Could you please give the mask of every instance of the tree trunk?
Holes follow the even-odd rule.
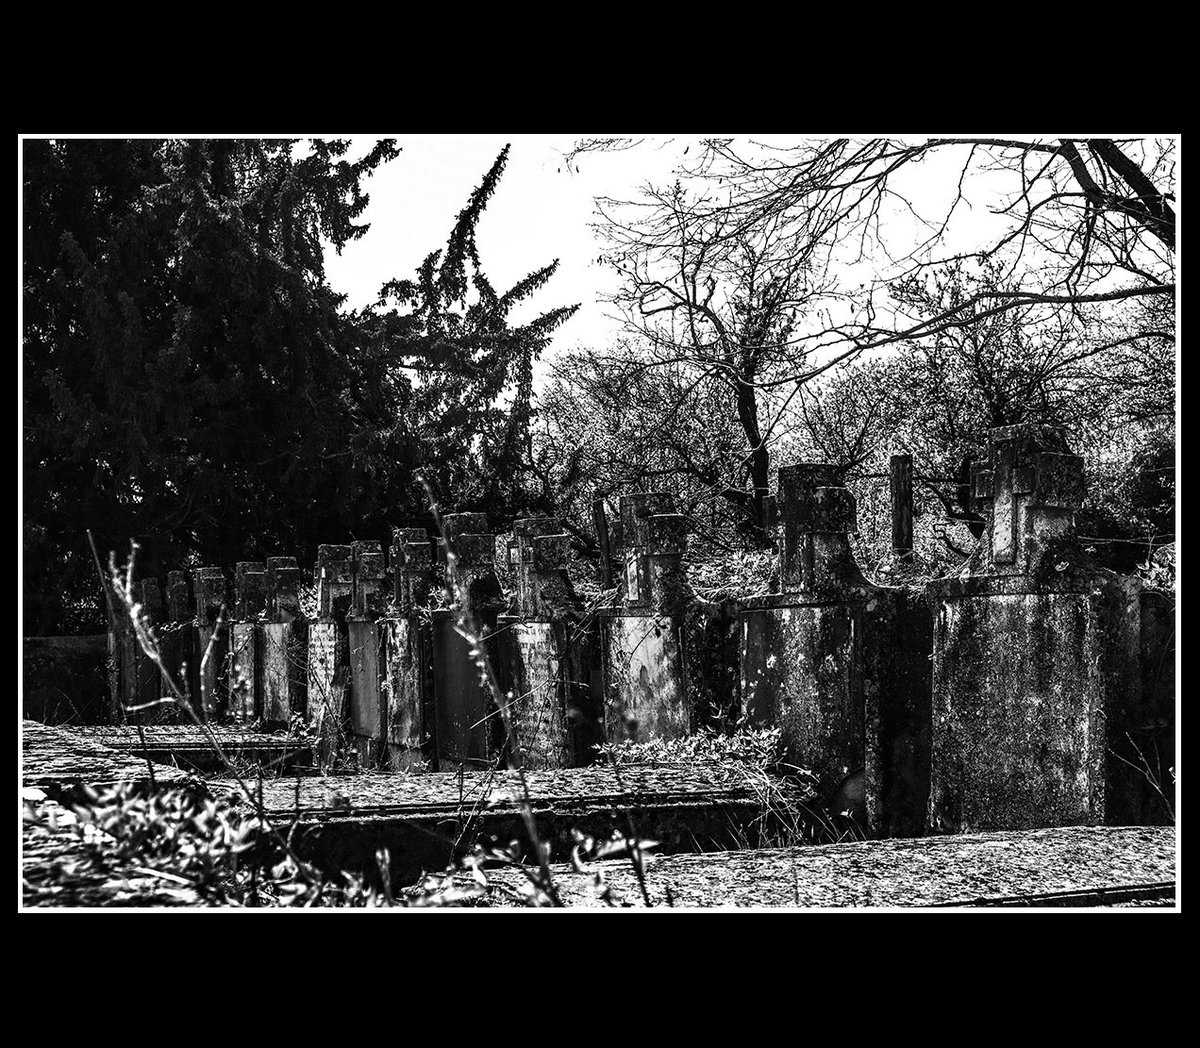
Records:
[[[738,417],[748,444],[747,466],[752,488],[752,496],[749,506],[750,518],[755,527],[765,531],[766,521],[766,503],[769,493],[770,453],[762,438],[757,415],[757,397],[755,387],[739,379],[736,388],[736,404]]]

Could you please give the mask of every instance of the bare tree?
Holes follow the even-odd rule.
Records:
[[[819,290],[813,283],[815,242],[799,250],[794,223],[766,214],[757,222],[742,222],[731,209],[715,206],[712,195],[677,182],[668,188],[647,187],[639,200],[602,202],[603,221],[597,227],[606,243],[606,258],[622,277],[620,288],[610,299],[633,337],[619,353],[602,358],[608,365],[620,360],[627,369],[670,368],[682,379],[679,397],[658,407],[662,415],[661,439],[669,444],[677,416],[696,411],[699,398],[710,396],[714,386],[724,389],[724,411],[709,419],[712,426],[723,429],[720,414],[733,418],[740,435],[732,476],[725,481],[725,463],[697,464],[684,448],[675,448],[680,468],[711,487],[714,493],[736,507],[747,523],[760,532],[765,523],[772,444],[779,421],[800,383],[816,376],[840,359],[823,360],[800,375],[809,353],[794,337]],[[789,389],[776,390],[782,373],[793,375]],[[851,346],[841,356],[857,351]]]
[[[541,481],[545,500],[563,515],[585,552],[592,552],[592,500],[636,489],[666,490],[675,496],[679,510],[691,517],[696,530],[717,538],[744,517],[745,491],[739,484],[744,443],[737,421],[729,409],[729,388],[710,376],[697,383],[694,370],[680,363],[658,363],[634,345],[625,344],[602,351],[580,350],[561,354],[551,365],[551,379],[538,398],[538,427],[530,472]]]
[[[680,168],[681,181],[699,188],[689,221],[715,231],[705,256],[769,227],[776,245],[772,265],[804,272],[809,286],[819,286],[825,299],[840,298],[840,312],[810,311],[811,324],[796,327],[791,342],[806,365],[815,350],[861,349],[934,335],[1028,306],[1071,313],[1091,305],[1151,298],[1173,301],[1175,287],[1174,140],[943,138],[916,142],[885,139],[808,142],[789,149],[743,148],[728,139],[706,140],[698,158]],[[939,314],[905,325],[882,294],[893,282],[952,261],[971,259],[998,265],[1001,281]],[[975,196],[974,206],[987,205],[992,221],[976,242],[963,244],[959,227]],[[919,208],[911,198],[932,167],[948,188],[936,205]],[[839,288],[838,276],[866,261],[870,274],[861,287]],[[770,383],[802,382],[808,370],[804,367],[771,378]],[[580,142],[574,155],[606,148],[604,139]]]
[[[813,141],[785,149],[708,139],[684,161],[670,187],[646,186],[636,199],[597,201],[606,260],[622,278],[612,305],[636,339],[595,360],[628,369],[671,368],[679,378],[679,395],[652,403],[666,447],[681,418],[703,410],[693,393],[716,381],[728,391],[725,409],[740,433],[735,476],[719,490],[723,499],[761,527],[773,448],[786,439],[849,465],[864,463],[898,424],[886,401],[897,393],[920,415],[938,406],[939,447],[962,449],[983,427],[1036,418],[1101,428],[1121,421],[1167,419],[1174,399],[1175,140],[945,138],[922,141]],[[821,406],[814,381],[860,356],[875,360],[883,349],[902,350],[908,362],[875,377],[871,398]],[[642,140],[594,139],[579,143],[568,163],[587,153],[646,148]],[[962,520],[968,512],[942,492],[947,511]],[[959,408],[957,394],[980,401]],[[673,459],[682,472],[691,468],[678,453]],[[945,473],[963,471],[947,461]]]
[[[1120,541],[1129,548],[1114,553],[1144,550],[1148,523],[1158,545],[1163,541],[1164,523],[1156,500],[1173,490],[1170,475],[1162,475],[1164,454],[1173,446],[1174,358],[1173,317],[1163,317],[1165,303],[1150,299],[1123,311],[1121,318],[1055,315],[1038,322],[1030,307],[992,314],[978,323],[952,328],[857,362],[804,391],[798,399],[795,428],[815,456],[843,465],[849,473],[881,471],[889,453],[909,452],[919,464],[919,487],[947,520],[965,523],[977,532],[982,522],[969,505],[969,461],[983,451],[991,427],[1030,422],[1068,427],[1074,447],[1087,458],[1093,491],[1081,517],[1092,535],[1101,520],[1106,543]],[[994,268],[979,271],[960,262],[893,285],[898,311],[913,322],[949,311],[999,280]],[[1152,491],[1131,490],[1152,480]]]

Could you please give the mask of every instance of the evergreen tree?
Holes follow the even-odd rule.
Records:
[[[338,250],[366,233],[364,179],[399,152],[386,140],[352,163],[345,141],[145,141],[26,141],[24,181],[24,400],[26,633],[103,629],[99,590],[85,532],[92,530],[102,556],[138,540],[141,571],[156,575],[191,558],[221,564],[288,551],[312,560],[317,543],[385,535],[389,524],[419,518],[429,511],[413,471],[423,468],[445,501],[502,514],[521,505],[522,458],[528,453],[532,363],[572,308],[555,310],[513,327],[508,314],[549,279],[557,264],[538,270],[505,294],[497,294],[481,270],[474,230],[504,168],[506,148],[459,216],[445,250],[429,256],[414,280],[389,283],[379,307],[350,312],[324,276],[324,243]]]
[[[311,543],[314,534],[374,494],[362,434],[391,431],[407,392],[376,355],[361,347],[357,320],[339,313],[341,301],[324,280],[322,236],[339,249],[368,228],[356,220],[368,203],[360,181],[398,150],[383,141],[358,163],[342,161],[348,142],[313,142],[305,157],[286,141],[30,141],[25,142],[24,279],[25,548],[27,629],[33,632],[79,628],[82,615],[95,627],[99,595],[85,533],[91,528],[101,551],[126,548],[130,537],[142,544],[141,565],[148,574],[166,569],[193,552],[220,563]]]
[[[483,509],[499,519],[530,508],[548,509],[525,483],[530,465],[533,363],[548,345],[551,333],[577,311],[578,305],[552,309],[514,327],[510,313],[546,284],[558,268],[558,260],[527,275],[506,292],[498,293],[483,272],[476,242],[476,228],[503,172],[511,148],[506,145],[457,218],[445,249],[428,255],[414,279],[390,282],[381,291],[378,327],[383,343],[420,377],[413,390],[413,408],[420,425],[421,472],[448,506]]]

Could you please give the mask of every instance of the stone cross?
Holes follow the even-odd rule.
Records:
[[[169,621],[180,623],[192,620],[191,598],[187,571],[173,570],[167,572],[167,609]]]
[[[218,567],[201,567],[195,570],[193,577],[193,586],[195,597],[195,618],[198,623],[209,626],[214,625],[222,609],[228,603],[227,581],[223,570]]]
[[[625,570],[624,583],[626,605],[631,608],[654,608],[675,603],[685,596],[682,559],[687,546],[687,522],[685,517],[674,512],[674,503],[671,495],[655,492],[624,494],[620,499],[620,518]]]
[[[448,554],[453,553],[453,561],[447,560],[448,578],[453,586],[468,585],[477,577],[494,572],[495,548],[495,535],[487,532],[487,519],[485,514],[471,512],[445,515],[442,521],[445,538],[443,544]]]
[[[268,614],[275,621],[292,621],[301,617],[299,594],[303,573],[297,564],[296,558],[289,556],[267,557],[266,564],[268,607]]]
[[[840,472],[834,465],[822,463],[800,463],[778,469],[777,513],[783,541],[781,582],[784,592],[809,592],[835,583],[841,572],[853,563],[849,548],[848,535],[857,529],[856,506],[853,494],[846,488]]]
[[[564,533],[560,519],[550,517],[521,518],[514,523],[514,540],[510,548],[516,583],[518,615],[523,619],[530,620],[546,617],[547,609],[543,607],[548,576],[554,576],[565,569],[569,559],[569,536]]]
[[[234,616],[237,621],[252,621],[259,618],[265,613],[267,606],[267,576],[265,564],[258,562],[237,562],[235,569],[234,589],[235,597],[235,611]]]
[[[318,547],[317,569],[318,603],[318,616],[321,622],[334,622],[337,616],[339,602],[345,599],[349,602],[353,600],[354,576],[353,551],[350,545],[323,544]]]
[[[142,600],[141,601],[143,613],[149,618],[152,623],[157,623],[161,618],[163,607],[163,597],[157,579],[148,578],[141,581]]]
[[[382,611],[384,568],[384,556],[380,542],[373,541],[357,541],[352,544],[354,575],[353,615],[357,618],[373,619],[378,617]]]
[[[395,528],[393,532],[392,559],[394,577],[393,603],[399,614],[409,614],[414,607],[428,600],[432,559],[429,537],[423,528]]]
[[[972,496],[975,509],[988,517],[985,569],[998,574],[1027,574],[1039,549],[1049,540],[1071,534],[1075,512],[1082,503],[1085,491],[1083,458],[1070,453],[1064,428],[1026,424],[994,428],[989,435],[988,458],[972,467]]]

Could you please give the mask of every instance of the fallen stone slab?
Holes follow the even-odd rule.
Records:
[[[117,751],[160,763],[200,772],[221,772],[223,765],[206,732],[195,725],[145,725],[140,732],[136,726],[88,726],[75,729],[78,734]],[[280,733],[266,733],[228,727],[215,727],[210,730],[229,759],[270,769],[284,770],[311,766],[312,748],[305,741]]]
[[[46,725],[25,719],[22,724],[22,786],[40,788],[49,796],[60,799],[74,797],[85,787],[99,788],[127,781],[140,785],[181,786],[194,783],[196,779],[181,770],[161,765],[151,767],[145,759],[105,745],[77,729]]]
[[[328,869],[375,869],[377,849],[388,849],[394,881],[409,884],[426,871],[439,871],[475,843],[527,842],[520,804],[520,779],[515,771],[482,772],[279,777],[261,782],[262,804],[276,825],[297,824],[296,845],[304,856]],[[773,827],[769,807],[789,794],[764,795],[764,777],[716,765],[695,767],[657,766],[594,767],[526,772],[526,779],[539,837],[551,845],[551,858],[568,858],[576,829],[599,840],[630,831],[630,817],[636,834],[659,842],[662,852],[714,850],[762,843]],[[209,779],[208,786],[215,797],[242,793],[232,780]]]
[[[645,877],[651,904],[657,907],[885,907],[1100,906],[1161,903],[1169,906],[1175,897],[1176,847],[1174,827],[1113,827],[1095,826],[872,841],[793,848],[647,857]],[[572,907],[604,907],[603,890],[610,891],[611,906],[642,907],[646,906],[630,861],[597,862],[582,874],[563,864],[551,869],[562,902]],[[491,905],[513,905],[530,881],[520,868],[488,871]],[[596,884],[595,872],[603,873],[603,887]]]

